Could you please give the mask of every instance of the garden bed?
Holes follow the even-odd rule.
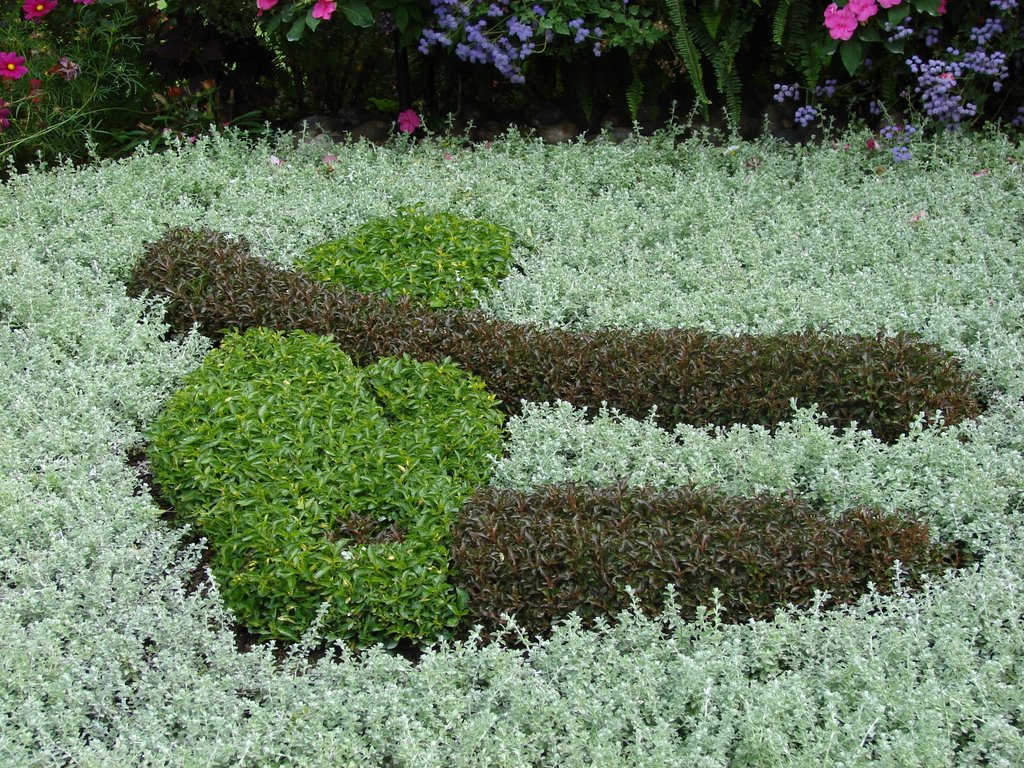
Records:
[[[328,162],[314,146],[256,145],[217,135],[160,155],[14,177],[0,189],[0,366],[5,374],[0,392],[0,713],[0,762],[12,765],[278,765],[329,766],[1011,765],[1024,762],[1022,725],[1024,421],[1023,149],[999,135],[919,139],[906,163],[866,149],[867,135],[847,134],[813,148],[761,142],[718,146],[670,137],[551,146],[515,138],[473,148],[427,142],[337,147]],[[309,659],[316,633],[297,646],[236,645],[235,624],[212,577],[194,578],[204,552],[189,533],[170,525],[130,461],[171,394],[205,357],[211,342],[196,332],[167,336],[161,302],[127,297],[126,283],[137,258],[170,227],[203,227],[246,239],[255,255],[291,268],[311,246],[341,237],[365,222],[414,205],[494,221],[515,233],[514,269],[480,307],[501,321],[572,330],[694,328],[721,335],[815,332],[868,336],[910,333],[953,356],[974,377],[986,410],[954,425],[921,420],[887,442],[854,424],[832,426],[815,402],[795,402],[787,419],[777,425],[670,425],[565,403],[528,403],[509,419],[490,485],[523,492],[554,484],[713,488],[732,495],[797,494],[831,516],[864,506],[925,521],[935,542],[958,543],[976,562],[888,596],[871,590],[855,605],[827,611],[825,597],[802,609],[780,607],[773,620],[732,624],[712,607],[685,622],[670,601],[659,618],[628,612],[590,628],[570,619],[541,642],[479,643],[472,638],[422,649],[416,662],[379,648]]]

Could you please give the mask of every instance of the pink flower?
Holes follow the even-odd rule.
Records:
[[[261,16],[263,12],[271,9],[277,4],[278,0],[257,0],[257,7],[258,9],[257,16]]]
[[[927,218],[927,211],[920,211],[920,212],[913,214],[910,218],[908,222],[912,224],[917,223]]]
[[[60,74],[64,76],[67,81],[71,81],[81,74],[81,66],[66,57],[60,57],[58,65],[52,68],[51,72],[54,74]]]
[[[408,109],[398,114],[397,120],[398,126],[401,132],[408,134],[412,134],[421,125],[421,121],[417,113],[413,109]]]
[[[89,5],[95,2],[95,0],[73,0],[74,3],[76,3],[84,5]]]
[[[858,25],[857,19],[853,12],[847,7],[839,9],[835,3],[831,3],[824,11],[824,23],[832,39],[848,41],[852,36]]]
[[[279,167],[284,165],[284,161],[275,155],[271,155],[268,161],[272,166]]]
[[[25,58],[18,56],[12,52],[0,52],[0,77],[3,77],[16,80],[24,76],[29,70],[24,66]]]
[[[944,15],[947,11],[947,0],[940,0],[939,6],[937,10],[938,15]]]
[[[858,21],[863,23],[879,12],[876,0],[850,0],[845,9],[852,12]]]
[[[866,147],[869,151],[874,151],[879,149],[879,145],[877,141],[872,138],[868,138],[865,143]]]
[[[49,14],[57,6],[57,0],[24,0],[22,7],[25,20],[40,19]]]
[[[317,19],[328,20],[330,19],[337,6],[336,0],[317,0],[312,11],[312,17]]]
[[[322,159],[322,161],[326,166],[331,167],[337,162],[337,156],[333,154],[325,154]]]
[[[900,4],[904,0],[878,0],[878,3],[882,8],[887,9],[894,7]]]

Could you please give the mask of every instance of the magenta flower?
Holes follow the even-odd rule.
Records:
[[[858,20],[854,13],[847,7],[839,9],[835,3],[831,3],[824,11],[824,23],[832,39],[843,40],[849,40],[858,26]]]
[[[878,13],[878,6],[875,0],[850,0],[845,9],[852,12],[858,21],[862,23]]]
[[[78,4],[87,5],[93,4],[96,0],[73,0],[73,2]]]
[[[312,11],[312,17],[317,19],[328,20],[330,19],[337,6],[336,0],[317,0]]]
[[[400,131],[407,134],[411,134],[421,125],[421,121],[417,113],[413,109],[408,109],[398,114],[397,120],[398,126]]]
[[[900,4],[903,0],[878,0],[879,5],[884,9],[888,9],[896,6]]]
[[[0,98],[0,130],[8,128],[10,124],[9,118],[11,113],[4,100]]]
[[[16,80],[24,76],[29,70],[24,66],[25,58],[17,55],[12,52],[0,52],[0,77],[3,77]]]
[[[50,13],[57,5],[57,0],[24,0],[22,7],[25,20],[41,19]]]
[[[260,16],[264,13],[263,12],[271,9],[277,4],[278,0],[257,0],[257,6],[258,10],[257,15]]]

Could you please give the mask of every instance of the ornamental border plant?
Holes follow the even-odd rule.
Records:
[[[48,161],[63,156],[84,160],[90,152],[90,142],[103,143],[130,120],[139,109],[135,100],[151,78],[138,58],[139,40],[133,32],[140,13],[136,3],[125,0],[104,0],[102,9],[92,0],[26,0],[18,6],[11,4],[0,12],[0,162],[12,156],[17,166],[36,155]]]
[[[947,4],[947,0],[850,0],[843,7],[831,2],[824,10],[823,25],[838,51],[844,67],[851,77],[878,68],[870,56],[871,46],[880,47],[890,55],[905,56],[902,71],[897,71],[897,78],[910,83],[901,90],[893,84],[891,72],[880,73],[891,83],[882,90],[889,92],[889,101],[897,94],[914,109],[923,112],[921,118],[948,129],[972,122],[984,114],[986,102],[1002,96],[1010,76],[1011,66],[1024,67],[1024,50],[1018,0],[989,0],[981,10],[968,3]],[[948,15],[956,16],[947,28],[959,29],[960,36],[944,43],[940,29],[926,20]],[[1024,104],[1010,122],[1015,128],[1024,124]],[[989,112],[998,115],[1006,106],[1005,102]],[[874,114],[880,113],[883,107],[872,102]]]

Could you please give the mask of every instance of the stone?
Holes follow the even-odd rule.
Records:
[[[358,141],[364,139],[375,144],[382,144],[387,141],[392,132],[392,124],[380,118],[372,118],[361,123],[352,128],[349,134],[353,141]]]
[[[579,128],[573,123],[567,120],[564,120],[551,125],[542,125],[537,130],[537,135],[547,144],[554,144],[563,143],[574,140],[578,136],[580,132]]]

